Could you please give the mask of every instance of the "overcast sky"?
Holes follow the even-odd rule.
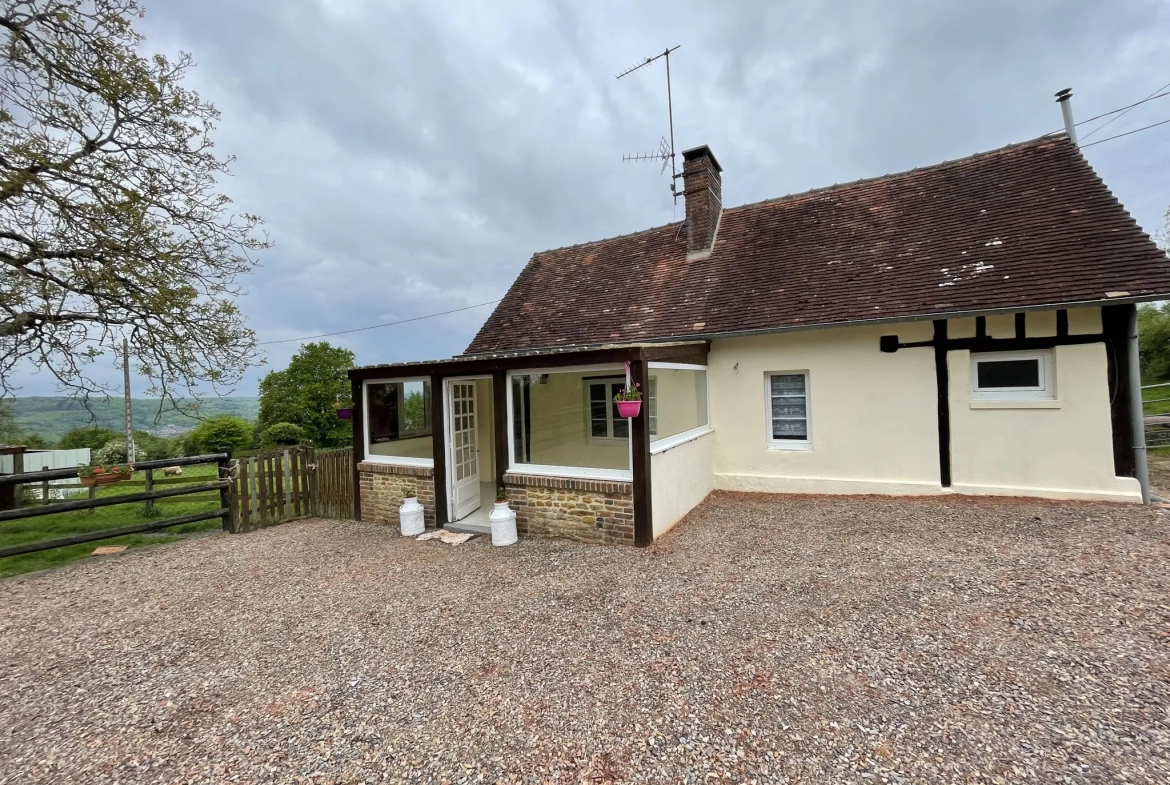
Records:
[[[724,204],[728,206],[935,163],[1034,137],[1062,127],[1053,92],[1071,86],[1078,120],[1142,99],[1170,81],[1170,4],[1155,0],[846,2],[545,0],[406,2],[371,0],[147,0],[147,17],[138,24],[154,50],[192,52],[198,64],[188,83],[223,111],[216,147],[239,158],[224,189],[242,210],[262,215],[275,245],[248,281],[242,306],[262,342],[335,331],[438,312],[499,298],[534,251],[636,231],[681,218],[656,164],[621,162],[622,153],[654,149],[668,130],[664,70],[660,61],[618,82],[613,75],[671,44],[682,46],[671,58],[677,150],[709,143],[724,167]],[[1085,149],[1089,160],[1146,231],[1160,233],[1169,199],[1170,125]],[[329,340],[353,349],[360,364],[446,357],[462,351],[490,311],[490,307]],[[1170,118],[1170,97],[1141,106],[1088,141]],[[264,371],[285,366],[297,343],[266,346],[269,366],[252,371],[236,393],[250,396]],[[43,376],[28,376],[22,394],[55,394]]]

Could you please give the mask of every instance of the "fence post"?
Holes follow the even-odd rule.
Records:
[[[306,453],[309,487],[309,501],[311,513],[314,517],[321,517],[320,509],[319,486],[318,479],[320,475],[318,462],[314,447],[309,446]]]
[[[227,510],[223,515],[222,528],[224,532],[232,532],[231,496],[230,485],[220,489],[220,497],[221,509]],[[222,455],[216,460],[218,479],[231,481],[230,459],[226,455]]]
[[[13,474],[19,474],[24,473],[24,456],[23,452],[12,453],[13,465]],[[22,485],[18,484],[13,486],[14,502],[14,510],[23,507],[23,497],[24,489]]]
[[[144,490],[149,492],[154,490],[153,475],[153,469],[145,469],[145,479]],[[155,510],[154,499],[146,501],[145,506],[145,511],[148,516],[154,514]]]
[[[47,479],[42,481],[42,497],[41,501],[42,505],[49,504],[50,502],[50,498],[49,489],[50,483]],[[42,471],[49,471],[49,466],[43,464]]]
[[[88,486],[88,499],[92,500],[96,498],[97,487],[96,484]],[[87,512],[91,515],[95,514],[96,511],[95,508],[89,508]]]

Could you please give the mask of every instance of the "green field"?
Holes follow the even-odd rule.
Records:
[[[65,397],[30,396],[17,398],[12,402],[16,423],[21,431],[38,435],[55,442],[70,429],[90,425],[96,416],[97,425],[121,431],[125,428],[124,407],[122,398],[90,401],[88,411],[80,401]],[[157,422],[159,403],[158,399],[132,399],[132,413],[135,429],[151,431],[170,425],[191,429],[199,422],[192,417],[175,411],[164,411]],[[209,398],[201,407],[199,416],[232,415],[255,421],[260,401],[255,397]]]
[[[147,516],[143,502],[115,505],[98,509],[66,512],[11,521],[0,521],[0,547],[48,539],[219,509],[218,498],[212,499],[206,494],[199,494],[205,501],[181,501],[185,497],[155,501],[155,512]],[[221,530],[222,523],[218,518],[149,533],[130,535],[29,554],[0,558],[0,578],[58,566],[68,562],[89,557],[97,546],[122,544],[138,547],[174,542],[201,532]],[[202,483],[214,481],[217,472],[214,464],[183,466],[183,482]],[[96,494],[100,497],[115,496],[143,491],[143,486],[127,484],[142,480],[143,475],[137,472],[132,480],[101,487]],[[163,480],[159,470],[155,480]],[[83,495],[70,498],[80,499]]]
[[[1163,414],[1170,413],[1170,386],[1167,387],[1159,387],[1142,390],[1143,401],[1146,402],[1144,406],[1144,415]]]

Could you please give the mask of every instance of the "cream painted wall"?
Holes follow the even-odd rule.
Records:
[[[715,488],[772,492],[925,494],[941,492],[938,458],[937,404],[933,352],[930,348],[904,349],[892,354],[879,352],[879,336],[896,333],[903,342],[927,340],[933,335],[930,322],[910,322],[893,325],[815,330],[713,341],[708,357],[712,423]],[[812,450],[773,450],[768,447],[768,404],[765,393],[765,372],[809,371]]]
[[[588,434],[588,414],[586,378],[611,375],[606,370],[589,372],[550,373],[547,383],[532,385],[530,391],[531,447],[531,464],[628,470],[629,464],[629,452],[628,439],[593,439]],[[625,372],[619,369],[612,372],[612,376],[621,376]]]
[[[1032,403],[995,402],[1004,408],[973,408],[970,394],[971,372],[970,352],[958,351],[949,352],[951,424],[952,489],[957,493],[1042,496],[1057,498],[1089,498],[1140,502],[1140,489],[1136,479],[1115,477],[1114,472],[1106,352],[1104,343],[1055,347],[1054,364],[1058,408],[1008,408]]]
[[[651,436],[651,442],[699,427],[701,423],[701,414],[706,408],[706,393],[705,374],[697,371],[681,369],[649,368],[649,377],[655,384],[657,434]]]
[[[702,502],[715,487],[713,465],[714,433],[708,433],[697,438],[651,456],[651,498],[653,535],[656,539],[677,524],[689,511]]]
[[[494,483],[494,432],[493,421],[494,417],[492,383],[491,379],[478,379],[475,383],[476,390],[477,426],[478,469],[481,482]]]

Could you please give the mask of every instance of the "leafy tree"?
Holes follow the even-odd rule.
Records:
[[[354,364],[354,354],[349,350],[321,342],[305,344],[292,358],[286,370],[269,372],[261,381],[259,387],[260,397],[259,424],[264,430],[278,423],[292,423],[303,429],[305,438],[322,447],[344,446],[352,442],[352,423],[337,417],[334,405],[339,396],[348,401],[352,387],[346,373]]]
[[[17,440],[17,443],[25,446],[30,450],[45,450],[52,449],[52,443],[47,439],[39,434],[27,433]]]
[[[143,56],[144,38],[132,28],[132,20],[144,13],[137,0],[0,0],[0,204],[0,392],[10,391],[16,370],[31,365],[50,371],[64,388],[83,398],[110,390],[90,377],[88,365],[105,353],[119,353],[123,336],[130,339],[132,367],[153,382],[147,393],[179,406],[186,396],[196,400],[209,383],[214,391],[234,384],[257,358],[255,337],[234,303],[236,278],[254,267],[253,252],[269,246],[257,216],[235,212],[215,187],[233,159],[215,157],[211,139],[218,110],[181,84],[193,62],[190,54]]]
[[[1148,383],[1170,381],[1170,303],[1163,303],[1142,306],[1137,310],[1140,358],[1143,382]]]
[[[228,415],[221,415],[204,420],[184,438],[184,447],[186,452],[191,455],[233,451],[251,445],[253,440],[253,425],[248,420]]]
[[[145,431],[134,431],[134,437],[137,460],[144,460],[142,454],[149,455],[151,460],[175,457],[177,448],[176,441],[153,435]]]
[[[87,448],[96,451],[112,440],[124,438],[122,434],[109,428],[94,426],[88,426],[71,429],[63,435],[58,445],[60,449],[74,449]]]
[[[16,422],[14,413],[10,402],[5,400],[0,400],[0,445],[13,445],[19,443],[21,434]]]
[[[305,441],[304,430],[296,424],[285,422],[281,422],[270,426],[261,433],[259,441],[262,447],[296,445]]]

